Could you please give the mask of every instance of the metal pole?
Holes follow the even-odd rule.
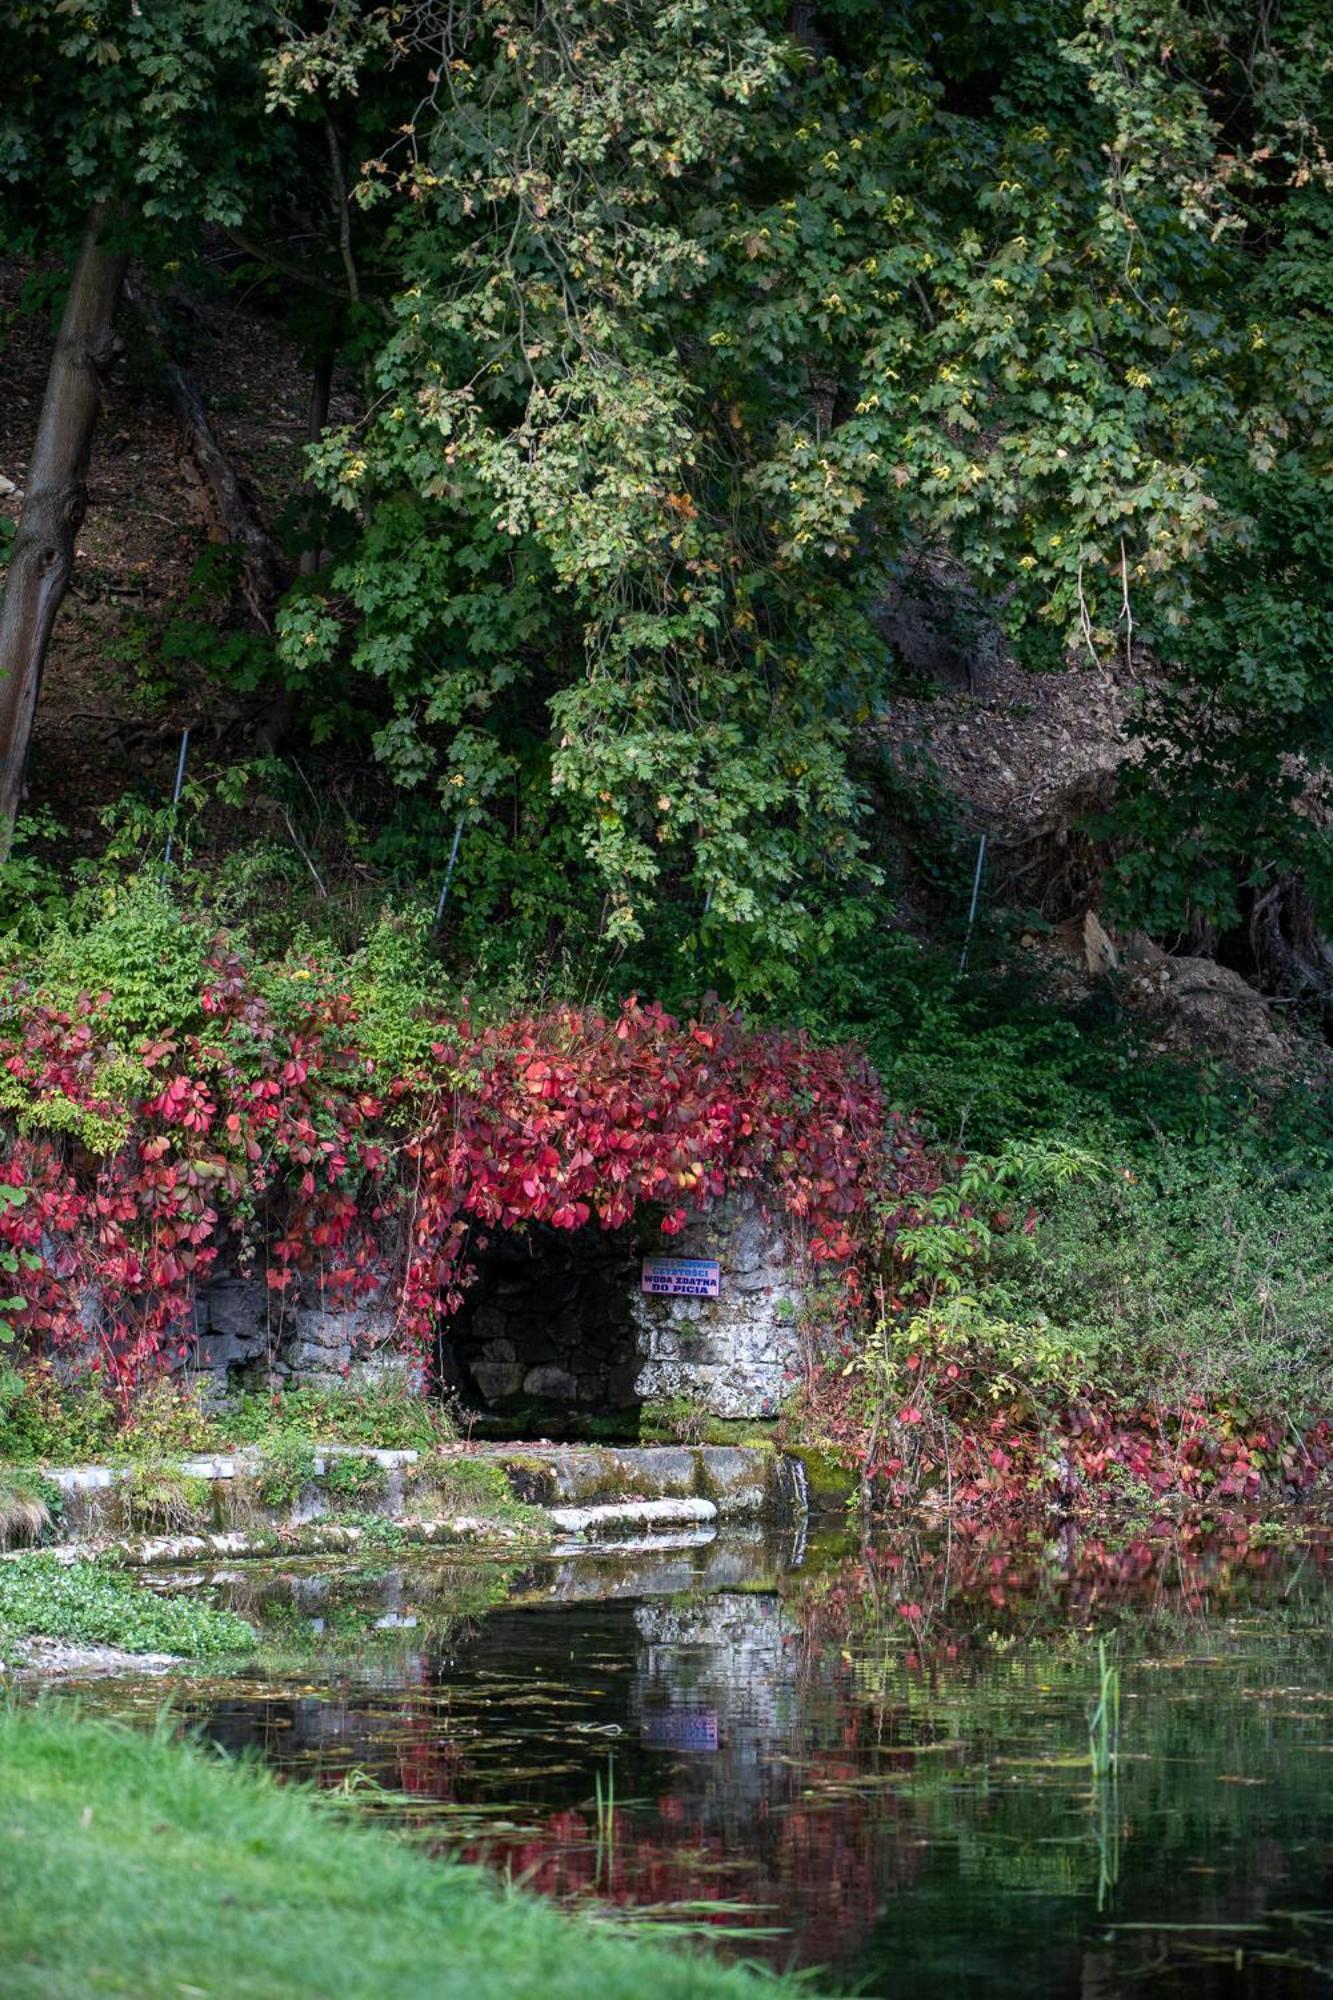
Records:
[[[979,897],[979,892],[987,846],[987,835],[982,833],[979,840],[967,927],[959,965],[960,975],[965,971]]]
[[[433,929],[438,929],[446,904],[459,852],[464,822],[461,813],[455,828],[451,851],[434,918]]]
[[[190,734],[190,728],[183,729],[172,799],[172,817],[165,848],[163,872],[165,876],[171,865],[176,824],[175,815],[182,794]]]

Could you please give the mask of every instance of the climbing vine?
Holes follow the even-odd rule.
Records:
[[[424,1345],[438,1319],[458,1307],[470,1276],[469,1254],[491,1228],[619,1226],[647,1207],[668,1236],[726,1191],[752,1186],[789,1217],[810,1257],[843,1273],[848,1298],[859,1296],[858,1267],[891,1202],[929,1185],[935,1170],[914,1128],[885,1110],[873,1072],[861,1056],[775,1031],[753,1031],[724,1011],[688,1023],[632,1001],[613,1017],[568,1007],[483,1026],[465,1013],[437,1020],[432,1062],[383,1076],[351,996],[317,963],[275,978],[222,948],[209,961],[194,1023],[176,1035],[117,1044],[97,995],[62,1008],[11,985],[0,1047],[0,1100],[6,1120],[0,1246],[20,1259],[10,1325],[31,1344],[87,1354],[121,1387],[189,1353],[194,1293],[223,1258],[266,1271],[277,1320],[300,1298],[349,1306],[373,1294],[392,1301],[401,1340]]]

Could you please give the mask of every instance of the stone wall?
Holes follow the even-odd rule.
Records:
[[[684,1398],[723,1418],[774,1416],[788,1392],[800,1362],[800,1338],[797,1325],[800,1297],[783,1231],[751,1195],[717,1203],[662,1246],[663,1255],[717,1260],[721,1268],[720,1294],[716,1299],[655,1297],[635,1291],[633,1306],[642,1361],[636,1390],[642,1401]]]
[[[206,1396],[217,1399],[243,1388],[292,1383],[317,1389],[390,1382],[419,1387],[423,1375],[418,1362],[395,1351],[392,1307],[381,1301],[350,1308],[322,1303],[311,1286],[300,1303],[280,1317],[276,1300],[263,1278],[230,1273],[201,1286],[194,1302],[194,1345],[184,1360],[184,1370],[199,1382]]]
[[[478,1259],[478,1277],[461,1311],[443,1328],[437,1358],[441,1382],[467,1406],[493,1410],[527,1402],[612,1412],[650,1401],[682,1399],[723,1418],[775,1415],[800,1364],[799,1295],[782,1230],[751,1196],[718,1203],[674,1238],[658,1238],[656,1232],[532,1229],[496,1235]],[[328,1389],[345,1381],[421,1383],[421,1365],[396,1353],[392,1305],[383,1298],[349,1309],[324,1303],[313,1286],[283,1312],[263,1278],[232,1270],[199,1287],[194,1306],[193,1344],[181,1365],[213,1397],[275,1381]],[[644,1253],[717,1260],[722,1270],[717,1299],[653,1297],[641,1291],[641,1259]],[[97,1299],[89,1295],[89,1360],[96,1351]]]

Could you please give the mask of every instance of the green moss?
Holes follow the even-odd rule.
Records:
[[[812,1514],[843,1513],[858,1489],[860,1475],[842,1460],[835,1451],[825,1446],[800,1444],[784,1446],[788,1455],[800,1461],[805,1473],[807,1503]]]
[[[554,1471],[547,1461],[534,1457],[510,1454],[497,1461],[503,1470],[515,1498],[531,1506],[542,1507],[556,1504],[558,1497],[558,1485]]]
[[[550,1534],[550,1525],[541,1509],[519,1498],[504,1461],[483,1456],[436,1452],[409,1470],[405,1483],[409,1513],[425,1520],[444,1520],[457,1516],[467,1516],[527,1530],[544,1538]]]

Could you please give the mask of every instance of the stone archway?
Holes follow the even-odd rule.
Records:
[[[531,1224],[518,1231],[492,1231],[485,1248],[471,1253],[477,1274],[459,1311],[442,1330],[439,1359],[441,1383],[456,1394],[464,1409],[507,1421],[512,1434],[567,1427],[577,1418],[623,1419],[631,1432],[638,1407],[639,1337],[633,1310],[642,1254],[634,1230],[604,1231],[594,1226],[571,1231]]]

